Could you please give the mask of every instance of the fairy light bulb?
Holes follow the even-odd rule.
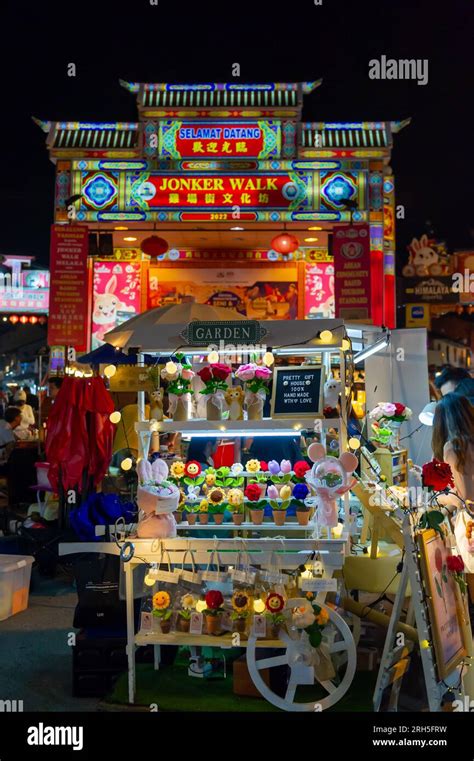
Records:
[[[177,367],[176,363],[172,361],[168,361],[165,366],[166,373],[169,375],[174,375],[177,371]]]
[[[342,347],[341,347],[343,351],[349,351],[351,347],[351,342],[346,338],[345,337],[342,341]]]
[[[120,466],[123,471],[128,471],[132,468],[133,464],[132,458],[128,457],[122,460]]]
[[[219,354],[217,351],[213,350],[207,355],[207,360],[210,364],[214,364],[219,362]]]
[[[153,586],[156,582],[155,573],[154,574],[154,569],[151,567],[145,577],[144,580],[145,585],[149,586],[149,587]]]
[[[351,437],[348,442],[350,448],[354,450],[356,450],[360,448],[360,441],[359,439],[355,437]]]
[[[263,356],[263,364],[268,367],[271,367],[274,363],[275,359],[273,354],[271,351],[267,351]]]
[[[110,423],[117,424],[120,422],[122,416],[120,411],[114,411],[109,416]]]
[[[196,610],[198,613],[202,613],[206,608],[207,607],[205,601],[201,600],[197,602],[196,606]]]
[[[328,330],[322,330],[320,334],[320,338],[324,343],[328,343],[332,340],[333,336],[333,335],[332,331]]]
[[[264,601],[260,599],[256,599],[253,604],[254,611],[258,614],[259,614],[263,613],[265,609],[265,605]]]
[[[107,365],[104,370],[104,375],[108,378],[110,378],[114,376],[117,370],[116,366],[112,365]]]

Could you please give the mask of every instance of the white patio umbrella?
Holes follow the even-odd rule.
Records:
[[[176,351],[186,343],[180,334],[192,320],[207,321],[246,320],[247,318],[233,309],[201,305],[194,302],[184,302],[180,304],[155,308],[147,311],[130,319],[105,335],[105,341],[127,352],[131,348],[138,347],[142,353],[157,352],[163,353]]]

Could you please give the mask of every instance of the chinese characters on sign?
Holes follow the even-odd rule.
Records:
[[[265,121],[246,123],[217,122],[209,123],[184,122],[171,120],[160,124],[160,154],[166,157],[179,158],[210,157],[219,158],[232,157],[257,158],[264,159],[272,156],[278,158],[281,147],[281,128],[279,122]]]
[[[371,282],[370,237],[368,224],[335,228],[334,241],[335,291],[336,317],[351,319],[361,319],[370,317],[371,311]]]
[[[87,341],[87,274],[88,228],[80,226],[53,225],[51,236],[51,278],[50,307],[48,327],[48,345],[68,345],[80,350],[86,349]]]
[[[138,202],[150,208],[161,208],[195,206],[199,208],[227,208],[236,205],[249,208],[288,208],[304,194],[289,174],[280,174],[256,176],[250,175],[231,176],[221,175],[163,175],[149,174],[145,180],[136,184],[131,192]]]

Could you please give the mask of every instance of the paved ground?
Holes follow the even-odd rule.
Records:
[[[68,642],[68,633],[73,632],[72,623],[77,597],[70,582],[65,579],[46,580],[35,576],[35,588],[31,595],[28,609],[0,623],[0,699],[10,699],[23,700],[24,711],[96,711],[99,701],[95,698],[73,698],[72,693],[72,655]]]

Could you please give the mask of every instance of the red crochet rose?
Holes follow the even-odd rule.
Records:
[[[261,459],[260,464],[260,469],[263,473],[264,472],[268,471],[268,465],[266,461],[262,461]]]
[[[462,573],[464,570],[464,564],[463,559],[459,556],[453,555],[447,557],[446,561],[448,570],[454,573]]]
[[[211,365],[211,369],[213,378],[217,380],[225,380],[231,372],[231,368],[223,363],[216,363]]]
[[[261,497],[261,490],[259,484],[248,484],[244,492],[245,495],[250,501],[255,502],[259,501]]]
[[[406,406],[400,403],[395,403],[395,416],[402,416],[404,411],[406,408]]]
[[[304,478],[305,475],[308,470],[310,470],[310,467],[306,461],[302,460],[296,462],[293,467],[294,472],[296,477],[300,478]]]
[[[218,590],[211,590],[206,593],[205,598],[205,602],[208,609],[212,610],[216,610],[222,606],[224,599],[222,593]]]
[[[197,374],[202,380],[205,383],[211,380],[212,380],[212,372],[210,367],[205,367],[200,370]]]
[[[448,487],[454,487],[454,483],[452,473],[450,466],[446,463],[433,459],[432,461],[424,464],[422,468],[422,476],[423,486],[434,491],[442,491]]]

